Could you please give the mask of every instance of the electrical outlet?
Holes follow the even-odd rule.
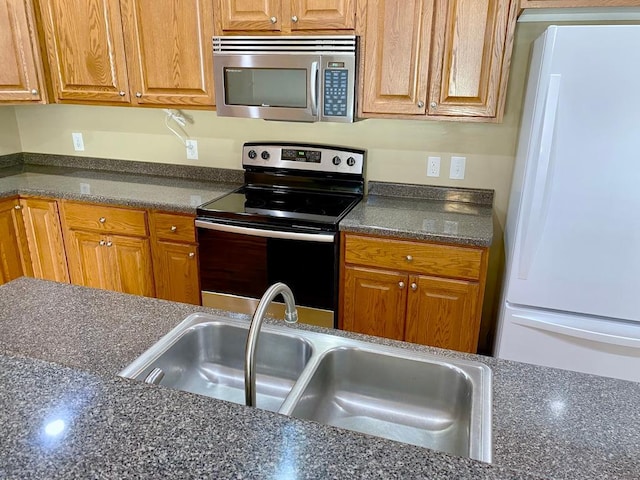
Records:
[[[74,132],[73,134],[72,132],[72,137],[74,149],[76,151],[83,151],[85,150],[82,133]]]
[[[460,179],[460,180],[465,178],[465,171],[466,157],[451,156],[451,161],[450,174],[449,178],[452,179]]]
[[[80,183],[80,193],[83,194],[91,194],[91,188],[89,183]]]
[[[193,160],[197,160],[198,158],[198,149],[197,142],[198,141],[189,139],[190,140],[186,140],[186,143],[187,159]]]
[[[427,177],[440,177],[440,166],[441,158],[436,156],[429,156],[427,164]]]

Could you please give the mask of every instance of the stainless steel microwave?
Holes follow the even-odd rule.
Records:
[[[224,36],[213,38],[214,74],[217,112],[219,116],[258,118],[273,120],[313,122],[320,121],[343,122],[353,122],[356,108],[356,94],[357,36]]]

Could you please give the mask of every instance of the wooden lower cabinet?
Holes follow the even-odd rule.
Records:
[[[162,241],[157,241],[154,245],[154,265],[156,292],[158,298],[200,305],[200,290],[198,278],[198,266],[197,249],[195,245]]]
[[[30,198],[21,198],[20,203],[25,229],[25,234],[29,250],[34,278],[49,280],[67,283],[70,281],[65,252],[62,230],[59,214],[57,201],[52,199]]]
[[[155,296],[155,291],[150,240],[146,220],[147,214],[146,210],[129,209],[102,205],[63,201],[62,206],[62,216],[65,227],[65,242],[72,283],[85,286],[145,296]]]
[[[151,233],[156,293],[158,298],[192,304],[201,305],[201,299],[198,265],[198,250],[196,242],[195,219],[194,215],[152,211],[149,217],[149,221]]]
[[[21,207],[17,199],[11,199],[0,201],[0,284],[6,283],[14,279],[24,275],[33,276],[24,230],[24,226],[21,214]]]
[[[405,332],[405,340],[409,342],[469,352],[475,352],[477,347],[479,328],[479,322],[474,326],[474,320],[477,316],[477,309],[479,289],[478,282],[423,276],[410,276],[407,314]]]
[[[339,314],[341,327],[345,330],[415,343],[474,353],[477,349],[489,249],[477,247],[465,247],[351,234],[343,235],[344,254],[341,272],[342,288]]]
[[[405,317],[407,294],[407,274],[349,266],[344,268],[344,280],[343,329],[350,331],[399,340],[404,340]]]

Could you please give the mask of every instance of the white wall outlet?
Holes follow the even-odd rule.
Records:
[[[89,183],[80,183],[80,193],[83,194],[91,194],[91,188]]]
[[[458,225],[459,225],[457,221],[444,221],[444,233],[446,234],[450,234],[454,235],[458,234]]]
[[[465,178],[465,171],[466,157],[452,156],[451,159],[450,174],[449,178],[452,179],[460,179],[460,180]]]
[[[186,140],[186,152],[187,159],[193,160],[197,160],[198,158],[198,147],[197,142],[198,141],[190,139]]]
[[[76,151],[83,151],[85,150],[82,133],[77,132],[73,132],[72,135],[73,144],[75,152]]]
[[[437,156],[429,156],[427,164],[427,177],[440,177],[440,166],[441,158]]]
[[[195,207],[197,207],[203,203],[202,198],[200,195],[190,195],[190,206]]]

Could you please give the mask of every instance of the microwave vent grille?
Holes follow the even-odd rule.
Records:
[[[291,53],[330,54],[354,54],[356,50],[356,36],[284,36],[280,37],[256,36],[233,36],[213,37],[213,50],[215,54],[276,54]]]

